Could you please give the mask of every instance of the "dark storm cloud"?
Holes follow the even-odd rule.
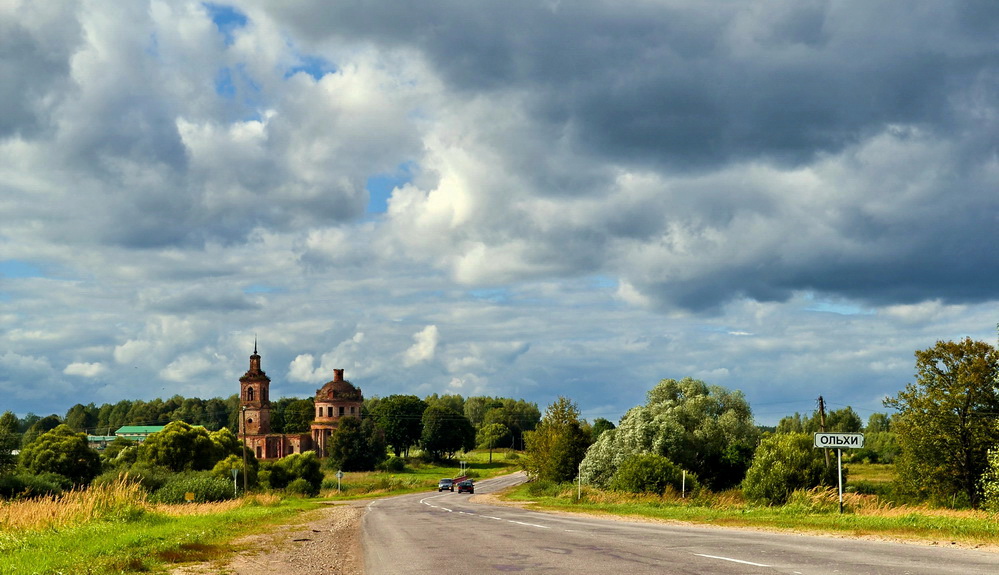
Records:
[[[791,2],[751,3],[703,2],[688,3],[531,2],[491,3],[445,2],[376,6],[339,3],[320,11],[310,2],[274,11],[314,38],[334,36],[419,49],[458,92],[529,90],[539,120],[570,126],[581,148],[618,162],[665,164],[672,169],[710,167],[725,162],[759,158],[795,164],[811,160],[816,154],[834,152],[893,123],[918,124],[949,131],[952,93],[969,84],[984,68],[996,66],[995,8],[984,4]]]

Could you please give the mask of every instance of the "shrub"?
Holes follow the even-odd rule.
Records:
[[[54,473],[33,474],[29,473],[0,475],[0,499],[12,499],[29,498],[48,495],[59,495],[73,487],[72,482],[65,477]]]
[[[286,492],[290,494],[301,495],[313,497],[319,494],[319,490],[318,486],[314,486],[307,480],[303,478],[297,478],[290,482],[286,488]]]
[[[837,485],[837,468],[833,466],[826,467],[822,450],[813,448],[813,437],[805,433],[782,433],[765,436],[758,447],[752,464],[743,482],[743,490],[749,499],[770,504],[784,504],[793,492],[800,489],[809,489],[822,485]]]
[[[610,485],[611,489],[635,493],[650,493],[663,494],[669,486],[678,492],[683,489],[685,483],[687,491],[693,491],[699,486],[694,474],[687,473],[685,482],[683,470],[667,458],[657,454],[645,454],[629,455],[619,466],[612,478]]]
[[[379,470],[392,473],[399,473],[405,471],[405,459],[398,457],[392,456],[377,466]]]
[[[232,482],[214,476],[209,472],[183,472],[174,475],[159,489],[150,496],[150,501],[156,503],[166,503],[175,504],[186,502],[186,493],[194,493],[194,502],[198,503],[224,501],[234,497]]]

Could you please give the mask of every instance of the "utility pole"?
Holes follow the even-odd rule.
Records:
[[[823,396],[818,396],[818,402],[820,418],[820,432],[826,432],[826,425],[825,406]],[[824,449],[825,461],[827,469],[830,465],[830,455],[828,449]]]

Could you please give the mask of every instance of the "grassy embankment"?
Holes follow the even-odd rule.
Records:
[[[736,491],[683,498],[676,492],[662,496],[629,494],[603,491],[583,487],[581,499],[577,486],[568,484],[556,485],[526,484],[506,494],[506,499],[528,504],[538,509],[605,514],[668,521],[682,521],[723,526],[758,528],[815,533],[823,533],[976,546],[999,547],[999,515],[982,511],[934,509],[926,506],[890,505],[875,495],[844,494],[844,514],[839,513],[838,493],[835,489],[796,493],[786,505],[773,507],[750,504]],[[851,481],[884,484],[891,481],[893,475],[889,465],[850,465]]]
[[[156,505],[149,503],[144,492],[136,485],[127,483],[66,493],[62,496],[0,503],[0,575],[58,574],[91,575],[149,572],[162,572],[175,564],[223,559],[239,549],[231,541],[242,535],[267,531],[275,525],[296,521],[302,512],[317,509],[326,501],[393,495],[435,489],[439,478],[458,475],[458,465],[447,466],[416,463],[397,473],[347,473],[341,482],[342,492],[336,492],[336,477],[327,477],[326,484],[333,486],[316,499],[284,498],[277,494],[251,495],[240,499],[212,504]],[[488,463],[488,454],[465,455],[470,477],[485,478],[509,472],[516,461],[495,453],[493,464]]]

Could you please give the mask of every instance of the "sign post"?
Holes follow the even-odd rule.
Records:
[[[861,433],[814,433],[814,447],[828,449],[834,447],[837,451],[838,479],[839,505],[839,512],[843,513],[843,487],[842,464],[842,449],[847,448],[862,448],[864,444],[864,435]]]

